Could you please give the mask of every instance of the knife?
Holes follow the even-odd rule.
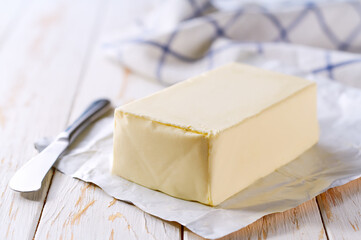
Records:
[[[19,192],[30,192],[37,191],[41,188],[42,182],[48,172],[59,157],[86,127],[91,123],[98,119],[112,108],[110,101],[106,99],[98,99],[91,104],[66,130],[60,133],[51,144],[44,149],[41,153],[31,159],[19,169],[11,179],[9,183],[10,188]]]

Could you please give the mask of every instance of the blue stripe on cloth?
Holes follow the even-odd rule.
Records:
[[[276,27],[279,32],[279,36],[278,38],[283,41],[288,42],[289,42],[288,35],[287,37],[288,33],[287,30],[284,28],[280,21],[275,15],[268,11],[268,9],[264,7],[260,6],[261,14],[267,18],[268,19],[269,19],[272,24]]]
[[[203,19],[207,22],[211,24],[214,28],[215,32],[215,34],[212,38],[211,41],[213,41],[217,38],[220,37],[224,37],[228,38],[225,34],[225,33],[223,29],[215,19],[214,19],[210,16],[204,16]]]
[[[188,17],[185,19],[183,20],[188,20],[193,18],[198,17],[204,14],[204,12],[210,8],[212,6],[211,1],[207,0],[203,5],[199,7],[196,3],[195,0],[188,0],[188,1],[193,8],[194,8],[194,12]]]
[[[219,23],[216,20],[209,16],[205,16],[204,19],[213,26],[215,31],[215,35],[212,37],[210,41],[212,42],[216,39],[220,37],[227,37],[226,34],[226,30],[232,26],[243,14],[244,13],[243,9],[240,9],[236,11],[225,24],[222,28]]]
[[[348,4],[353,7],[358,14],[360,18],[359,24],[353,29],[351,33],[347,36],[345,41],[338,46],[338,49],[341,50],[345,51],[348,50],[354,39],[356,39],[356,37],[360,35],[361,31],[361,3],[359,2],[351,2]]]
[[[224,29],[228,29],[229,28],[243,15],[244,11],[243,9],[238,9],[232,17],[228,20],[224,26]]]
[[[309,3],[305,5],[304,8],[294,19],[286,28],[286,32],[289,33],[307,16],[310,11],[310,5]],[[279,41],[282,40],[280,35],[279,37],[275,39],[275,41]]]
[[[162,79],[161,72],[162,68],[164,64],[165,59],[168,54],[170,46],[172,42],[176,36],[179,31],[179,27],[178,27],[173,30],[173,31],[170,35],[167,41],[163,46],[162,49],[163,51],[159,60],[158,65],[156,71],[156,76],[158,80],[162,83],[164,83]]]
[[[335,70],[333,69],[348,65],[359,63],[361,63],[361,58],[357,59],[354,59],[341,62],[339,62],[335,64],[326,65],[325,67],[318,68],[311,71],[311,72],[315,74],[326,71]]]
[[[335,46],[339,46],[340,42],[336,36],[331,30],[327,24],[325,20],[321,10],[319,9],[315,3],[310,3],[309,5],[314,13],[315,13],[317,19],[320,26],[323,31]]]
[[[330,79],[334,79],[333,76],[333,68],[331,62],[331,52],[327,51],[325,53],[326,64],[326,68],[328,72],[328,76]]]

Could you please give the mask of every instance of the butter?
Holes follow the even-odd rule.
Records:
[[[303,79],[236,63],[232,63],[175,85],[142,99],[117,108],[115,114],[113,173],[143,186],[160,191],[181,199],[197,201],[209,205],[215,206],[280,167],[292,161],[317,142],[319,135],[316,104],[316,84]]]

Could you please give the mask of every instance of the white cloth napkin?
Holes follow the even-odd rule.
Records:
[[[156,79],[166,85],[182,80],[228,62],[235,61],[250,63],[255,55],[268,60],[276,59],[280,61],[282,65],[296,65],[300,71],[326,76],[336,80],[353,78],[359,76],[361,71],[361,56],[333,51],[337,50],[357,53],[361,53],[361,1],[291,1],[281,0],[267,1],[263,0],[253,1],[221,0],[216,1],[204,0],[169,0],[161,4],[140,23],[121,35],[113,37],[106,41],[104,45],[108,52],[123,64],[139,74]],[[298,45],[311,46],[306,48]]]
[[[205,0],[170,0],[165,2],[139,24],[126,33],[112,38],[104,43],[105,49],[123,64],[139,74],[156,79],[163,85],[168,85],[230,61],[237,61],[291,74],[307,77],[316,81],[318,85],[318,103],[321,138],[319,144],[294,161],[269,175],[220,205],[212,208],[198,203],[177,199],[162,193],[145,188],[110,174],[113,130],[112,116],[105,117],[88,129],[64,156],[58,161],[57,168],[64,173],[77,178],[94,183],[116,198],[133,203],[144,211],[167,220],[179,222],[202,237],[211,238],[222,237],[247,225],[265,215],[295,207],[331,187],[343,184],[361,176],[361,91],[336,83],[335,80],[356,86],[361,86],[361,56],[357,54],[361,49],[361,1],[319,1],[315,2],[303,1],[271,1],[259,0],[252,4],[246,1],[226,0],[211,1]],[[138,87],[137,98],[147,91],[148,83]]]

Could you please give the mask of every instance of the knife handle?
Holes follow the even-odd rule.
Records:
[[[59,137],[61,138],[65,138],[70,142],[72,142],[78,135],[80,133],[90,124],[111,109],[111,102],[107,99],[98,99],[89,105],[83,113],[69,126],[66,129]]]
[[[10,180],[9,185],[13,190],[21,192],[29,192],[36,191],[40,189],[44,178],[57,159],[82,130],[88,126],[91,123],[100,117],[112,108],[109,100],[105,99],[100,99],[95,101],[80,115],[78,119],[71,124],[66,130],[58,135],[54,142],[53,142],[38,155],[34,157],[18,170]]]

